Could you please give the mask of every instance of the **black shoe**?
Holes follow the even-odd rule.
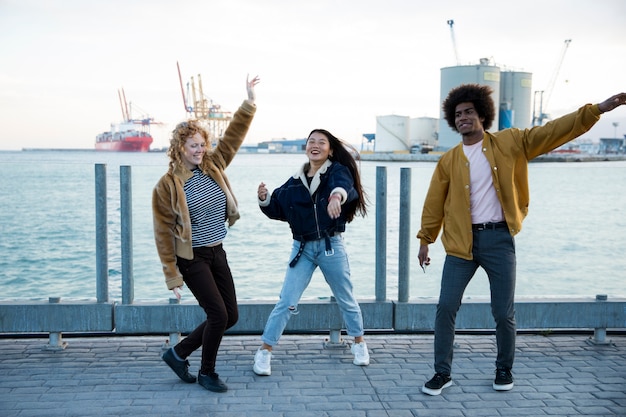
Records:
[[[452,380],[450,376],[445,374],[437,373],[427,382],[426,382],[422,388],[422,392],[426,394],[435,396],[441,394],[443,388],[446,388],[452,385]]]
[[[200,373],[198,375],[198,383],[206,389],[210,391],[217,392],[226,392],[228,389],[227,385],[220,379],[218,373],[210,373],[209,375],[205,375]]]
[[[510,369],[503,369],[501,368],[496,370],[496,374],[495,379],[493,385],[493,389],[497,391],[508,391],[512,389],[514,385],[514,381]]]
[[[192,375],[188,372],[189,367],[189,363],[187,360],[181,361],[174,356],[173,347],[164,352],[162,358],[176,374],[182,381],[189,383],[196,383],[196,377]]]

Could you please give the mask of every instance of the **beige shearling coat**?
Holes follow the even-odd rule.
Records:
[[[153,191],[152,201],[154,234],[157,250],[162,266],[168,290],[183,286],[184,281],[176,263],[176,256],[186,259],[193,259],[191,222],[184,189],[184,183],[194,175],[185,165],[176,164],[159,180]],[[240,216],[236,200],[225,172],[226,167],[230,164],[244,140],[256,110],[256,106],[253,102],[246,100],[235,113],[223,137],[212,151],[206,153],[200,166],[203,172],[214,179],[226,196],[226,211],[224,219],[231,227]]]

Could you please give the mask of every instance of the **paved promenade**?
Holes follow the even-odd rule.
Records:
[[[259,344],[259,336],[226,336],[218,357],[218,371],[229,387],[228,393],[212,393],[195,384],[183,384],[160,359],[165,337],[119,337],[63,338],[69,345],[62,351],[43,351],[48,339],[0,339],[0,416],[188,416],[266,416],[289,417],[328,416],[347,417],[466,416],[626,416],[626,337],[608,335],[609,345],[594,345],[587,343],[587,335],[518,336],[514,390],[507,392],[495,392],[491,387],[494,374],[495,338],[489,335],[458,336],[453,373],[454,385],[436,397],[425,396],[420,390],[424,381],[432,376],[432,335],[370,335],[366,337],[371,353],[371,364],[367,367],[354,366],[348,349],[324,349],[324,335],[286,335],[275,350],[271,377],[260,377],[251,372],[253,356]],[[198,351],[190,358],[192,374],[198,371],[199,356]]]

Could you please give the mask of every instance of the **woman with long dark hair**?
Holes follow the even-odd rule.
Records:
[[[353,294],[349,265],[342,234],[347,223],[351,222],[357,214],[365,216],[366,212],[366,196],[363,190],[355,157],[359,154],[351,147],[324,129],[315,129],[309,134],[306,144],[306,153],[308,160],[297,173],[269,196],[265,183],[261,183],[258,188],[259,207],[269,218],[289,223],[293,238],[293,245],[279,300],[269,317],[262,336],[262,345],[256,353],[253,370],[257,375],[271,375],[271,350],[278,342],[291,316],[298,313],[298,302],[309,284],[315,269],[319,267],[333,293],[344,319],[348,335],[355,338],[351,348],[355,365],[364,366],[369,364],[369,354],[363,336],[363,321],[360,307]]]

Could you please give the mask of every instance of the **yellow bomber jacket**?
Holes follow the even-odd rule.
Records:
[[[175,164],[158,182],[153,190],[152,201],[154,235],[158,254],[161,261],[167,287],[171,290],[184,284],[182,276],[176,264],[176,256],[186,259],[193,259],[191,222],[184,189],[184,183],[194,175],[185,165]],[[225,219],[231,227],[240,216],[238,210],[237,202],[225,172],[226,167],[230,164],[244,140],[256,110],[255,104],[246,100],[235,113],[225,132],[224,136],[215,148],[207,153],[204,157],[200,167],[204,173],[216,181],[226,196],[226,207]]]
[[[530,198],[528,182],[528,161],[553,150],[586,132],[599,120],[601,113],[597,105],[587,104],[576,111],[554,120],[545,125],[522,130],[513,128],[493,133],[485,132],[483,142],[482,150],[490,164],[493,183],[504,212],[505,219],[511,235],[515,236],[522,229],[522,223],[528,212]],[[465,156],[461,142],[442,155],[435,168],[424,204],[421,222],[421,228],[417,235],[421,245],[434,243],[443,225],[442,242],[447,254],[471,261],[473,239],[470,206],[470,179],[469,162]]]

